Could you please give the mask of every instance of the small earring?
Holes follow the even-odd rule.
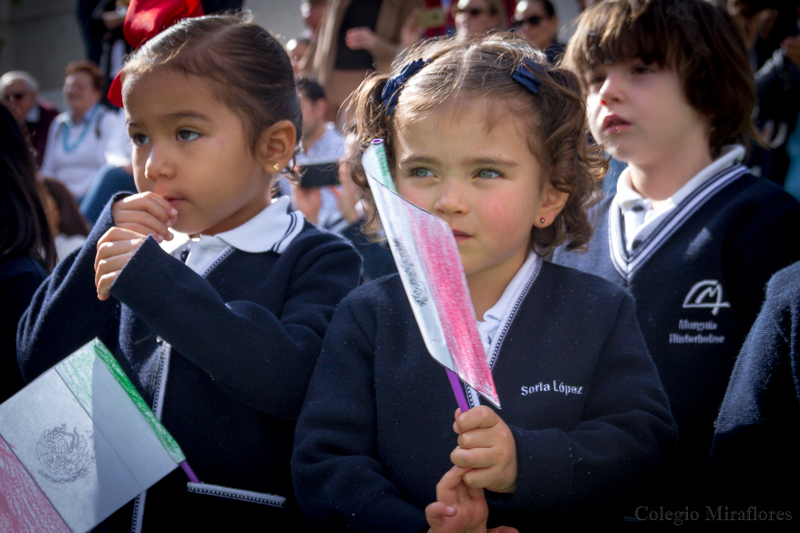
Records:
[[[547,220],[543,217],[539,219],[539,223],[542,225],[544,225],[546,221]]]
[[[278,163],[274,163],[272,169],[273,167],[274,172],[278,172],[280,169],[280,165]]]
[[[607,104],[606,100],[602,99],[600,101],[601,105],[606,106],[607,106]]]

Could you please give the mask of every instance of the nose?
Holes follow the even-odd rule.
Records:
[[[438,187],[438,195],[434,205],[434,212],[438,215],[451,215],[464,214],[469,211],[469,203],[467,195],[467,190],[468,184],[460,180],[444,178]]]
[[[624,100],[624,86],[622,82],[621,75],[615,72],[607,72],[604,80],[598,92],[601,102],[605,105],[610,102],[618,102]]]
[[[146,160],[145,167],[145,178],[149,180],[168,179],[174,176],[175,170],[169,150],[169,148],[161,144],[151,143],[149,153]]]

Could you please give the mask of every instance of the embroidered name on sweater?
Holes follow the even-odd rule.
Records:
[[[584,386],[575,386],[566,384],[553,379],[552,384],[547,382],[540,382],[534,385],[524,386],[521,387],[521,395],[524,396],[531,394],[542,392],[553,392],[566,395],[564,396],[575,395],[582,395]]]

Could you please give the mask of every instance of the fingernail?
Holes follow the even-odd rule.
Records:
[[[160,235],[156,235],[156,239],[159,243],[163,242],[164,239],[165,238]]]
[[[456,509],[454,507],[450,506],[447,507],[447,512],[450,513],[455,513],[456,511]]]
[[[178,214],[177,208],[171,207],[169,213],[174,216]]]

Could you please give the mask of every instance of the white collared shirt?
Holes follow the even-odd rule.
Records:
[[[625,246],[628,253],[633,252],[637,245],[645,240],[671,211],[693,192],[708,180],[726,168],[743,159],[745,155],[745,148],[737,144],[724,146],[720,156],[697,174],[668,199],[660,203],[657,207],[653,207],[652,200],[645,198],[633,189],[630,176],[630,167],[624,169],[618,181],[617,190],[614,202],[618,207],[623,217],[625,229]]]
[[[509,283],[498,301],[484,313],[483,321],[477,320],[478,330],[487,358],[490,363],[490,356],[494,351],[493,344],[497,337],[498,328],[509,320],[512,311],[523,287],[538,267],[539,257],[535,252],[531,251],[523,264]]]
[[[177,258],[188,249],[189,251],[186,263],[193,271],[205,276],[219,259],[236,249],[250,253],[260,253],[268,251],[283,253],[303,228],[304,218],[299,211],[289,212],[289,197],[281,197],[245,223],[231,230],[213,235],[202,235],[198,238],[192,238],[184,234],[176,234],[175,240],[162,242],[162,248]]]

